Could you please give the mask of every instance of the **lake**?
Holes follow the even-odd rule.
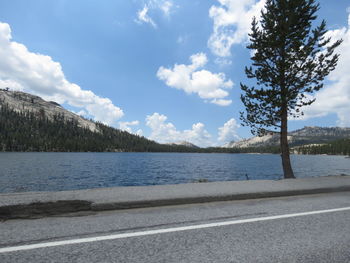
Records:
[[[172,184],[195,182],[199,180],[218,181],[247,180],[247,175],[250,180],[265,179],[282,179],[281,159],[279,155],[267,154],[207,154],[185,153],[13,153],[2,153],[0,155],[0,192],[54,191],[82,189],[105,187]],[[307,177],[350,174],[350,159],[342,156],[291,155],[292,163],[296,177]]]

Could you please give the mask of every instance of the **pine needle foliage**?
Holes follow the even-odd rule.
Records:
[[[315,101],[313,94],[322,88],[324,79],[336,66],[340,55],[335,53],[335,49],[341,44],[342,40],[333,41],[327,34],[326,23],[323,19],[319,26],[313,27],[313,23],[317,18],[316,14],[320,7],[314,0],[267,0],[259,21],[253,18],[248,49],[252,50],[252,65],[244,69],[248,79],[256,79],[256,86],[249,86],[241,83],[241,100],[246,108],[246,112],[241,112],[241,118],[243,125],[250,126],[253,134],[262,135],[269,129],[279,129],[281,136],[280,140],[281,144],[282,162],[285,178],[295,178],[290,163],[288,140],[287,141],[288,118],[292,117],[297,118],[303,115],[302,107],[310,105]]]

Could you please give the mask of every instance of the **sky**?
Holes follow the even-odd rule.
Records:
[[[91,0],[1,0],[0,17],[0,87],[28,92],[59,103],[75,113],[148,138],[162,143],[188,141],[200,146],[220,146],[230,141],[251,137],[250,129],[241,125],[238,114],[245,109],[240,100],[240,82],[247,83],[243,68],[250,65],[250,51],[246,49],[252,17],[258,16],[266,0],[105,0],[101,1]],[[350,5],[348,0],[321,0],[316,25],[324,18],[327,23],[328,35],[335,39],[342,38],[344,41],[337,51],[341,56],[337,67],[326,80],[324,88],[314,95],[316,103],[304,109],[305,115],[301,120],[289,120],[289,131],[308,126],[350,126]]]

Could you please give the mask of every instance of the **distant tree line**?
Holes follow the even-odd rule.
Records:
[[[326,144],[312,145],[307,145],[296,147],[294,149],[297,153],[302,154],[318,154],[339,155],[346,155],[350,156],[350,139],[340,139],[333,141]]]
[[[93,132],[87,128],[79,127],[77,120],[68,120],[61,114],[55,115],[51,121],[46,115],[44,111],[40,111],[36,113],[31,111],[15,111],[6,104],[0,104],[0,151],[17,151],[30,152],[34,151],[51,152],[181,152],[204,153],[270,153],[277,154],[281,152],[279,146],[252,147],[242,148],[231,148],[213,147],[205,148],[189,147],[181,145],[175,145],[161,144],[143,137],[110,127],[101,123],[96,123],[97,127],[100,132]],[[310,145],[293,147],[293,150],[301,154],[339,154],[350,155],[350,139],[341,139],[333,142],[321,145]]]
[[[280,153],[280,149],[279,146],[262,146],[260,147],[255,147],[235,148],[231,148],[211,147],[203,149],[202,148],[202,152],[213,153],[265,153],[278,154]]]

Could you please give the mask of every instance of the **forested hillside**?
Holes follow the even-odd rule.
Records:
[[[120,151],[143,152],[178,152],[193,151],[189,147],[178,145],[163,145],[139,136],[107,126],[101,123],[96,123],[97,127],[100,132],[94,132],[87,128],[79,127],[78,123],[75,119],[67,120],[62,114],[54,115],[53,121],[46,117],[44,111],[40,114],[28,111],[17,112],[4,104],[0,108],[0,151],[57,151],[82,152],[91,151],[98,152],[105,151],[116,152]]]

